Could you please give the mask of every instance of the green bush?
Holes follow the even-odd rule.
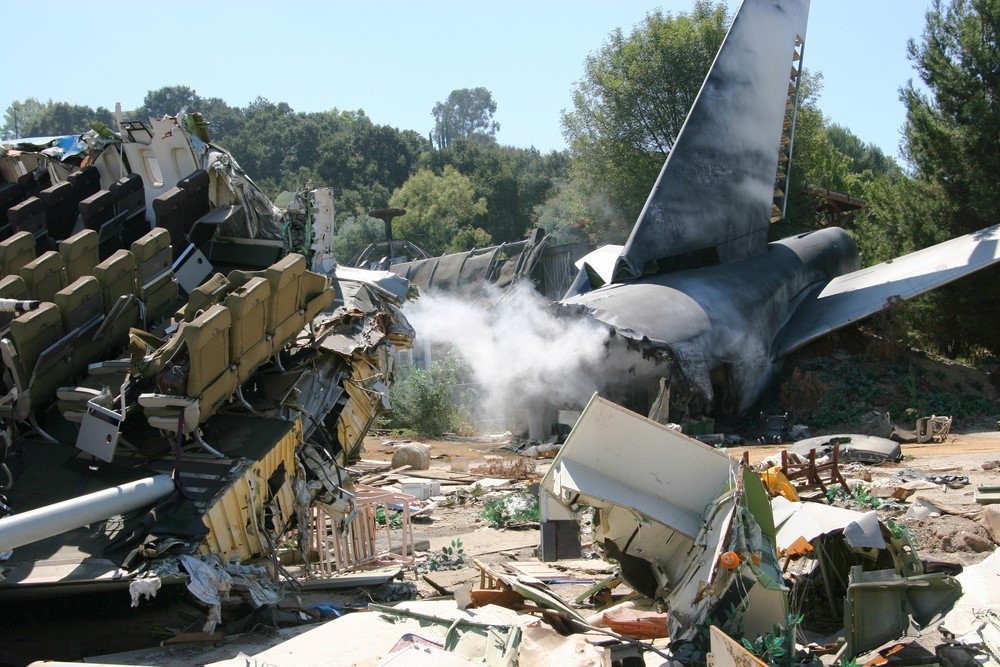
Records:
[[[421,436],[437,436],[454,430],[460,425],[463,415],[453,399],[461,367],[451,358],[434,362],[426,369],[411,367],[398,372],[389,393],[391,407],[386,417],[387,427],[409,429]]]
[[[485,502],[481,515],[493,528],[504,528],[514,524],[540,521],[540,510],[538,496],[525,492],[513,492],[499,498]]]

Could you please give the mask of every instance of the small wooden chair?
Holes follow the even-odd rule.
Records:
[[[811,449],[805,460],[786,450],[781,453],[782,472],[789,481],[795,487],[797,492],[819,490],[825,495],[828,487],[838,483],[847,490],[847,483],[840,473],[838,464],[839,452],[839,443],[835,443],[829,461],[817,463],[816,449]]]

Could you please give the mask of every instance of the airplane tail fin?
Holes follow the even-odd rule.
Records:
[[[793,133],[809,0],[744,0],[631,233],[615,270],[615,281],[633,279],[650,272],[733,261],[765,252],[768,224],[782,213]]]

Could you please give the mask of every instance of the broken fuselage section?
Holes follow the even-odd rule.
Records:
[[[750,633],[766,634],[774,623],[783,623],[787,607],[787,591],[783,585],[774,545],[774,529],[767,495],[756,473],[723,453],[594,395],[541,483],[542,533],[543,552],[547,531],[558,530],[559,522],[575,522],[584,507],[594,508],[594,542],[605,558],[619,563],[623,577],[635,590],[655,600],[667,614],[671,639],[691,641],[706,620],[723,627],[741,625]]]
[[[414,333],[399,310],[409,289],[402,279],[383,272],[339,271],[332,259],[332,200],[327,189],[303,194],[309,210],[308,237],[283,234],[293,223],[264,195],[227,151],[211,144],[197,115],[130,121],[118,118],[119,129],[8,147],[0,157],[0,201],[7,224],[0,245],[3,375],[0,415],[7,433],[4,464],[13,471],[11,488],[4,491],[14,511],[25,516],[64,500],[72,502],[57,521],[42,517],[30,544],[11,536],[12,556],[1,564],[1,591],[121,584],[140,563],[186,552],[244,560],[273,553],[279,536],[296,524],[305,525],[314,499],[350,505],[350,477],[342,468],[359,457],[365,431],[386,408],[396,349],[409,347]],[[174,480],[151,508],[120,507],[121,521],[94,522],[90,499],[74,504],[74,498],[164,476]],[[0,518],[0,544],[6,544],[5,520]]]

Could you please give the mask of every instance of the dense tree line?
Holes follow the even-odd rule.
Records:
[[[338,250],[345,259],[383,235],[382,224],[365,213],[373,207],[398,206],[409,212],[395,222],[398,233],[434,254],[520,239],[535,225],[543,226],[556,242],[623,242],[636,218],[732,19],[724,2],[696,0],[688,13],[653,12],[629,33],[617,30],[587,59],[562,119],[569,150],[549,153],[497,144],[496,102],[486,88],[455,90],[430,110],[433,124],[426,134],[377,124],[362,111],[295,112],[287,103],[258,98],[241,108],[177,85],[149,92],[130,118],[199,111],[209,121],[213,142],[230,149],[244,168],[269,194],[318,186],[334,187],[339,221]],[[869,205],[846,224],[869,264],[998,222],[1000,195],[995,187],[1000,158],[1000,112],[998,108],[1000,0],[936,0],[928,13],[926,31],[908,49],[929,94],[909,85],[900,93],[907,110],[904,166],[823,116],[816,100],[822,85],[822,74],[805,72],[801,83],[787,216],[772,228],[774,239],[827,224],[821,192],[827,189],[865,199]],[[1000,330],[989,316],[1000,297],[1000,271],[990,270],[918,300],[900,311],[924,344],[952,354],[982,354],[1000,351]],[[113,127],[110,111],[31,99],[12,103],[3,116],[2,136],[39,136],[82,131],[94,120]]]

